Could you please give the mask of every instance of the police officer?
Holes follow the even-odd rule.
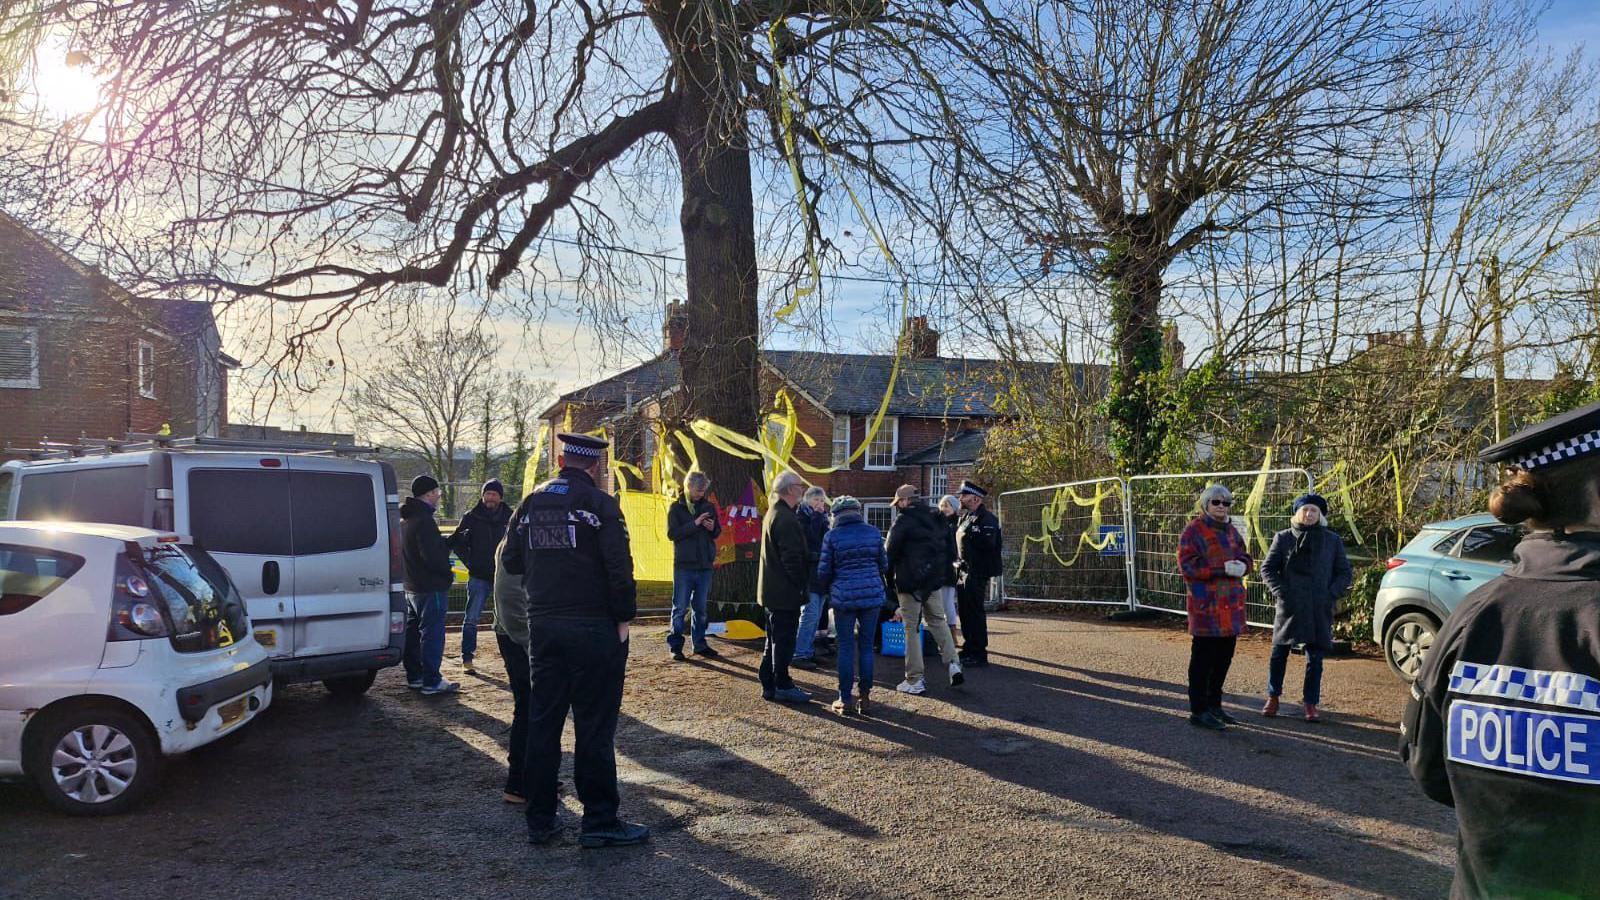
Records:
[[[1458,859],[1452,897],[1600,897],[1600,709],[1600,404],[1592,404],[1546,421],[1482,452],[1481,461],[1508,465],[1511,474],[1491,495],[1489,511],[1504,523],[1526,523],[1529,531],[1516,550],[1517,561],[1503,576],[1473,591],[1445,622],[1415,682],[1402,726],[1402,758],[1429,797],[1457,808]]]
[[[957,494],[963,512],[957,524],[956,535],[959,577],[958,586],[958,611],[964,642],[960,655],[961,665],[978,669],[988,666],[988,635],[985,605],[990,579],[1001,573],[1002,534],[998,519],[985,505],[987,490],[970,481],[964,479]]]
[[[516,512],[501,558],[507,572],[522,577],[529,613],[530,690],[525,782],[530,843],[546,844],[558,837],[562,827],[557,816],[557,778],[562,730],[570,707],[575,727],[574,784],[584,807],[579,842],[584,847],[624,846],[647,841],[649,828],[619,820],[614,742],[628,654],[628,623],[636,614],[636,591],[628,535],[617,499],[598,489],[591,474],[609,444],[589,436],[561,433],[560,474],[531,491]]]

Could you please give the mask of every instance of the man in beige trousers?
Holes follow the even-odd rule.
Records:
[[[924,621],[936,640],[942,660],[947,664],[951,686],[961,685],[964,679],[940,590],[952,565],[948,550],[947,527],[933,511],[920,501],[917,489],[911,485],[903,485],[895,491],[894,504],[899,513],[888,535],[886,548],[899,607],[896,617],[904,623],[906,636],[905,677],[896,690],[910,694],[925,693],[923,649],[918,627]]]

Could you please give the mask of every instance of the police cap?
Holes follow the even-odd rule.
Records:
[[[608,442],[602,439],[583,434],[562,432],[557,434],[557,438],[562,444],[562,453],[569,456],[580,457],[595,459],[599,458],[608,447]]]
[[[1532,426],[1482,451],[1479,456],[1480,462],[1497,463],[1530,471],[1590,456],[1600,455],[1600,401],[1563,413]]]

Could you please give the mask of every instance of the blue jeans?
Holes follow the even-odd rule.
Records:
[[[847,610],[834,607],[838,652],[837,667],[840,697],[847,701],[851,698],[852,684],[859,677],[860,696],[868,696],[873,682],[874,668],[873,635],[877,628],[880,609],[875,607],[864,610]]]
[[[1323,666],[1324,650],[1308,643],[1305,645],[1306,667],[1303,685],[1303,702],[1312,705],[1320,705],[1320,689]],[[1279,697],[1282,693],[1291,646],[1286,644],[1274,644],[1269,661],[1269,675],[1268,694],[1272,697]]]
[[[467,585],[468,600],[462,627],[461,652],[463,663],[469,663],[475,656],[477,641],[477,630],[486,601],[492,592],[493,584],[491,580],[469,577]]]
[[[408,682],[420,682],[426,687],[437,685],[442,679],[440,672],[443,657],[446,631],[445,619],[448,603],[448,593],[444,591],[432,592],[407,592],[408,611],[402,660]]]
[[[814,642],[823,609],[823,595],[816,593],[809,593],[807,603],[801,610],[794,655],[796,659],[811,659],[814,655]]]
[[[685,620],[692,609],[692,646],[697,651],[707,648],[706,633],[708,622],[708,599],[713,570],[703,569],[674,568],[671,625],[667,638],[669,649],[674,652],[681,652],[684,644],[684,636],[689,627]]]

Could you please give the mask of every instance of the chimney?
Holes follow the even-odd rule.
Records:
[[[668,352],[681,350],[685,345],[688,322],[687,311],[681,301],[673,300],[668,303],[663,325],[663,349]]]
[[[928,326],[927,316],[913,316],[905,320],[900,338],[901,349],[909,357],[915,359],[934,359],[938,357],[938,349],[939,333]]]
[[[1173,322],[1167,322],[1163,327],[1162,342],[1163,356],[1170,361],[1173,372],[1180,372],[1184,369],[1186,346],[1180,339],[1177,325]]]

